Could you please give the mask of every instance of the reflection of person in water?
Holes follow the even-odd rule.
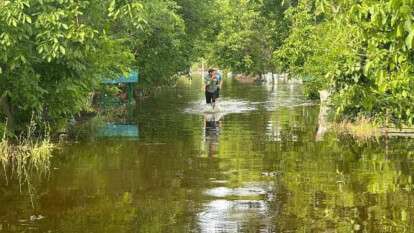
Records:
[[[219,141],[220,130],[222,122],[220,122],[222,115],[223,114],[215,113],[204,114],[205,122],[205,140],[207,148],[208,156],[211,157],[215,156],[217,153],[217,148]]]

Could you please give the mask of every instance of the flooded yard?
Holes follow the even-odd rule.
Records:
[[[128,128],[132,128],[133,138],[115,138],[66,144],[59,149],[46,169],[32,169],[26,174],[21,174],[4,164],[0,173],[0,232],[62,233],[67,232],[115,233],[130,232],[296,232],[414,232],[414,193],[413,189],[414,161],[414,140],[399,138],[361,141],[329,131],[321,134],[320,108],[318,104],[309,101],[303,96],[301,84],[285,82],[268,85],[243,84],[227,79],[222,90],[223,96],[219,103],[219,112],[208,111],[202,102],[201,81],[195,78],[191,81],[182,79],[175,88],[163,88],[158,95],[138,102]]]

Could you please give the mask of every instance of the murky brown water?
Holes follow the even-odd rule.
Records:
[[[200,82],[182,80],[176,88],[163,89],[157,96],[139,103],[131,127],[139,128],[139,138],[103,140],[67,145],[54,156],[49,172],[45,175],[33,173],[22,183],[12,174],[0,173],[0,232],[80,232],[103,233],[146,232],[302,232],[414,232],[414,194],[413,190],[414,142],[402,139],[364,143],[332,133],[321,135],[322,126],[318,125],[319,106],[307,102],[303,97],[300,85],[281,83],[274,86],[260,86],[226,81],[223,92],[222,106],[219,113],[206,112],[197,104],[202,98]]]

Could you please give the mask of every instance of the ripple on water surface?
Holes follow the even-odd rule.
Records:
[[[198,219],[201,230],[201,232],[243,232],[248,227],[252,227],[252,224],[256,225],[255,229],[261,229],[261,232],[271,232],[271,216],[269,213],[268,200],[265,200],[265,196],[269,191],[269,187],[262,183],[248,183],[243,186],[234,188],[222,187],[217,187],[206,190],[204,194],[214,199],[210,201],[203,206],[203,210],[198,215]]]
[[[271,221],[268,215],[268,208],[264,200],[226,200],[222,199],[220,200],[214,200],[208,203],[204,206],[204,210],[200,213],[198,215],[200,227],[200,231],[204,233],[219,232],[245,232],[246,228],[251,227],[247,225],[254,223],[258,226],[262,226],[260,232],[271,232]]]
[[[193,114],[197,114],[201,115],[207,113],[219,113],[224,115],[234,113],[240,113],[252,111],[256,110],[256,105],[248,101],[236,100],[225,100],[221,101],[222,100],[218,101],[216,106],[214,110],[212,107],[204,102],[205,101],[197,101],[190,103],[188,107],[183,111],[186,113]]]

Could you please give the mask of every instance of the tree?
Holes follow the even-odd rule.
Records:
[[[18,0],[14,1],[1,1],[0,6],[0,88],[2,108],[1,115],[3,121],[7,118],[10,132],[19,131],[31,120],[33,115],[38,122],[47,121],[52,125],[56,126],[87,107],[90,94],[94,87],[99,83],[100,77],[114,71],[126,70],[133,58],[132,54],[125,50],[122,42],[104,33],[106,24],[102,24],[103,19],[109,14],[108,1],[89,1],[55,0],[45,1]],[[92,15],[90,8],[95,10]]]
[[[259,10],[260,4],[252,1],[238,1],[222,0],[218,2],[220,10],[220,15],[219,32],[217,36],[217,40],[212,49],[210,57],[211,63],[219,65],[221,67],[229,69],[235,72],[250,74],[261,74],[268,70],[268,61],[271,54],[270,37],[265,25],[266,21],[261,15]]]
[[[372,118],[381,123],[390,122],[397,124],[412,124],[414,119],[412,102],[414,93],[413,68],[413,47],[414,29],[412,25],[413,3],[409,1],[401,1],[397,0],[385,2],[369,1],[360,2],[342,1],[327,1],[303,0],[296,6],[291,8],[286,15],[291,22],[291,27],[282,47],[274,52],[274,63],[292,75],[303,78],[309,94],[317,97],[317,91],[328,87],[333,95],[333,104],[339,117],[346,117],[354,119],[360,116]]]
[[[198,18],[190,13],[193,11],[186,8],[186,1],[142,0],[124,0],[120,1],[110,0],[84,0],[80,1],[66,0],[50,0],[44,1],[30,0],[0,1],[0,122],[7,122],[9,132],[20,133],[32,119],[38,123],[45,122],[51,126],[53,131],[63,127],[72,116],[91,107],[90,101],[92,92],[97,89],[102,78],[111,78],[137,68],[142,76],[142,84],[148,86],[169,84],[175,80],[174,75],[187,69],[198,52],[197,45],[202,43],[202,24],[208,12]],[[209,10],[208,4],[191,1],[191,9]]]

